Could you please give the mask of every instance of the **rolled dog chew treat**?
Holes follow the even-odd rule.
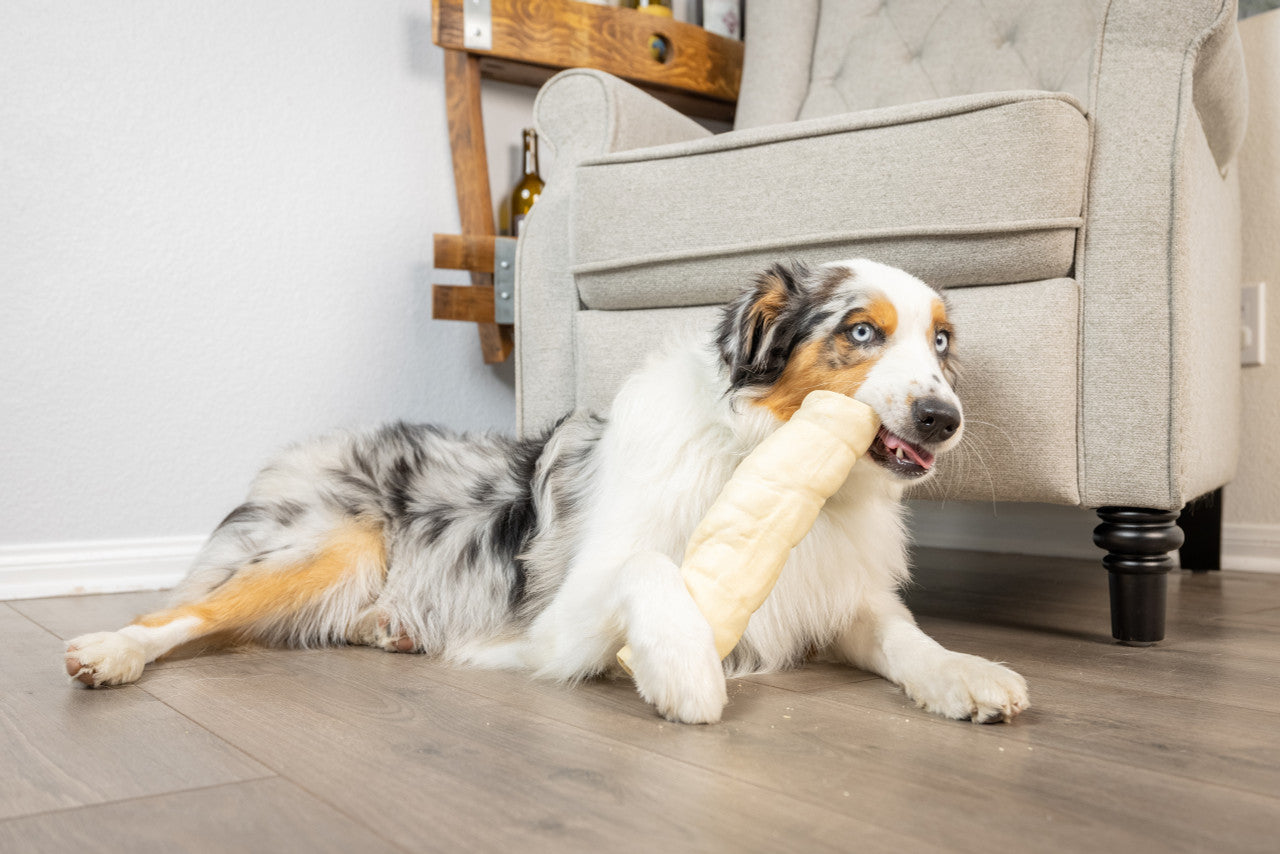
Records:
[[[739,465],[693,533],[684,556],[680,572],[695,602],[712,627],[717,652],[721,659],[728,655],[745,632],[749,619],[768,597],[791,551],[809,531],[826,500],[844,484],[854,463],[868,450],[881,424],[871,407],[840,393],[819,390],[809,393],[795,414],[755,448]],[[626,672],[631,673],[631,648],[625,645],[616,656]]]

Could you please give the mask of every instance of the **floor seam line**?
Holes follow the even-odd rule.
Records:
[[[272,779],[283,779],[278,773],[273,772],[245,779],[227,781],[186,788],[182,788],[123,798],[111,799],[65,807],[31,812],[0,819],[0,825],[31,818],[68,813],[101,807],[112,806],[171,795],[192,793]]]

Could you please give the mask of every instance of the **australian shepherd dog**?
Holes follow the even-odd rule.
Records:
[[[338,433],[287,449],[257,475],[246,498],[214,531],[166,610],[146,615],[118,631],[87,634],[69,642],[64,663],[73,680],[94,687],[133,682],[156,657],[198,639],[304,646],[348,643],[432,655],[457,665],[510,668],[569,683],[613,670],[620,646],[630,643],[636,689],[663,717],[686,723],[715,723],[726,707],[726,677],[793,668],[815,653],[880,674],[929,712],[981,722],[1010,719],[1029,705],[1024,679],[1000,664],[945,649],[919,630],[897,592],[909,575],[901,493],[933,472],[936,458],[962,439],[962,409],[955,393],[955,338],[941,294],[900,269],[855,259],[814,268],[798,264],[774,266],[725,307],[714,338],[657,355],[626,381],[607,414],[573,413],[537,436],[457,435],[433,426],[397,423],[367,432]],[[726,660],[717,657],[710,628],[685,589],[678,566],[691,533],[743,457],[789,417],[814,388],[845,393],[873,407],[884,427],[789,558],[772,592]]]

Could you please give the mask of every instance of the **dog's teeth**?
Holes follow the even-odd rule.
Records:
[[[896,451],[896,455],[898,459],[905,459],[905,452],[900,446]]]

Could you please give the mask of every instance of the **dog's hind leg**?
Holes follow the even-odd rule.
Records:
[[[195,586],[196,597],[171,609],[145,615],[119,631],[91,633],[70,641],[65,657],[66,672],[74,679],[91,687],[129,683],[139,678],[145,665],[184,643],[211,637],[301,646],[344,641],[360,613],[375,599],[386,578],[386,557],[381,526],[352,518],[332,529],[313,549],[287,549],[229,572],[219,584]]]
[[[619,573],[621,598],[619,612],[632,653],[631,665],[636,686],[641,696],[669,720],[686,723],[713,723],[720,720],[727,698],[724,670],[716,651],[712,629],[690,596],[676,564],[668,556],[655,552],[642,552],[629,557]]]

